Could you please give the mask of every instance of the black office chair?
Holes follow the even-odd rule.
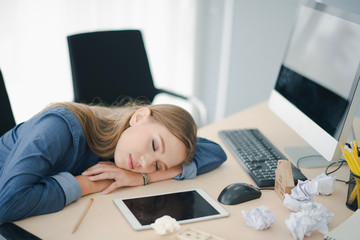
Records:
[[[165,93],[191,102],[191,104],[197,108],[201,119],[199,125],[205,125],[207,112],[204,106],[199,100],[194,97],[187,97],[167,90],[156,88],[154,85],[144,44],[141,32],[138,30],[120,30],[116,31],[102,31],[76,34],[67,37],[71,64],[75,102],[92,103],[102,103],[106,105],[110,105],[114,103],[125,102],[128,97],[145,101],[150,104],[158,93]]]
[[[0,110],[1,114],[0,121],[0,136],[1,136],[6,132],[15,126],[15,120],[13,114],[8,96],[6,89],[4,80],[0,69]]]

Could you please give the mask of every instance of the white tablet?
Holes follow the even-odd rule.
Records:
[[[186,190],[174,192],[168,192],[160,194],[143,196],[131,198],[125,198],[115,199],[114,202],[130,224],[135,230],[141,230],[151,228],[150,224],[155,222],[155,220],[165,215],[168,215],[177,220],[181,224],[223,217],[230,215],[219,203],[212,198],[202,189],[189,189],[191,190]]]

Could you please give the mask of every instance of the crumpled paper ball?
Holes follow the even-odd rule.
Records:
[[[300,211],[291,213],[290,218],[284,221],[295,239],[302,240],[305,236],[310,238],[312,232],[316,230],[323,234],[328,233],[328,227],[330,223],[333,218],[334,214],[328,211],[328,209],[319,203],[313,202],[306,203],[302,203],[300,207]]]
[[[296,212],[300,210],[300,206],[302,203],[311,202],[313,201],[313,195],[328,195],[332,194],[334,190],[334,186],[336,178],[335,176],[327,176],[326,174],[322,173],[315,178],[310,180],[303,181],[299,180],[297,185],[291,190],[291,194],[285,194],[283,204],[289,209]]]
[[[265,206],[261,206],[259,207],[253,208],[251,212],[249,211],[244,211],[243,209],[242,213],[246,221],[247,225],[251,227],[256,230],[263,230],[268,228],[272,226],[276,219],[274,214],[269,210],[267,209],[270,207]]]
[[[318,190],[317,194],[324,195],[329,195],[333,193],[335,184],[336,178],[335,176],[327,175],[324,173],[323,173],[311,180],[317,182],[318,186]]]
[[[170,233],[171,233],[180,229],[180,226],[178,222],[173,218],[167,215],[164,216],[155,220],[155,222],[151,224],[151,226],[155,231],[158,235],[164,235]]]

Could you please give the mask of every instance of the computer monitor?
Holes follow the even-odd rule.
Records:
[[[314,149],[326,159],[327,165],[331,161],[338,161],[342,154],[340,146],[346,144],[352,126],[353,120],[357,110],[360,97],[359,75],[360,51],[360,16],[356,14],[347,12],[315,1],[303,1],[298,10],[296,22],[281,66],[275,86],[271,93],[269,104],[270,109],[274,112],[283,120]],[[285,150],[295,162],[300,157],[304,157],[311,152],[302,150],[297,153]]]

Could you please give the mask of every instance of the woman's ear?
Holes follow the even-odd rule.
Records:
[[[130,120],[130,126],[134,126],[136,124],[141,122],[147,118],[147,117],[151,116],[151,110],[147,107],[143,107],[139,109],[132,115],[132,116]]]

